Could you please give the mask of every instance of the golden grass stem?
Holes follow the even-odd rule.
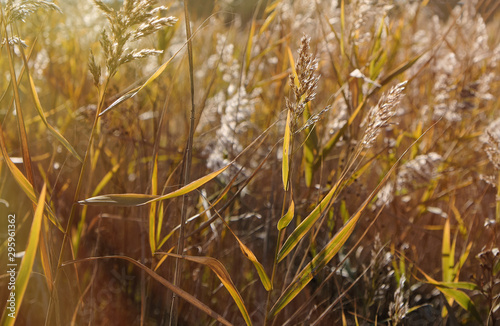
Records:
[[[193,56],[190,21],[188,6],[188,0],[184,0],[184,7],[185,21],[186,35],[188,47],[189,73],[190,81],[191,105],[189,136],[184,157],[185,161],[183,179],[181,184],[188,184],[190,177],[190,172],[192,160],[192,152],[195,127],[195,104],[194,99],[195,91],[194,89]],[[177,249],[177,255],[183,255],[185,239],[185,226],[187,207],[189,200],[188,194],[182,196],[181,221]],[[178,300],[175,293],[172,294],[172,302],[170,312],[170,326],[177,326],[178,322]],[[184,263],[183,259],[175,258],[174,286],[180,287],[181,283],[181,276]]]

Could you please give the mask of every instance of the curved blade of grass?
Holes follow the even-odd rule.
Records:
[[[287,227],[293,218],[294,216],[294,204],[293,199],[286,214],[279,220],[277,226],[278,230],[281,230]]]
[[[470,253],[471,248],[473,243],[471,241],[467,246],[465,250],[461,256],[460,256],[459,260],[455,266],[453,270],[453,275],[455,275],[455,281],[458,281],[460,271],[465,263]]]
[[[214,258],[210,257],[190,256],[159,252],[156,254],[166,255],[202,264],[210,268],[217,276],[233,298],[239,309],[247,325],[252,325],[250,317],[240,294],[236,288],[229,274],[223,264],[218,260]]]
[[[424,276],[427,279],[428,283],[435,285],[437,289],[445,295],[445,297],[454,299],[461,307],[467,311],[479,321],[482,322],[482,319],[475,306],[474,303],[467,294],[457,289],[453,282],[438,282],[422,271],[420,271]],[[466,282],[459,282],[459,284],[468,288],[472,287]]]
[[[272,284],[269,278],[266,273],[264,268],[253,253],[239,238],[233,231],[228,224],[216,209],[215,211],[216,214],[237,241],[240,247],[240,249],[247,259],[249,259],[254,265],[261,281],[266,290],[269,291],[272,289]],[[213,208],[213,203],[209,205]]]
[[[497,259],[495,263],[494,264],[492,271],[493,276],[496,276],[500,271],[500,259]]]
[[[34,82],[30,73],[29,74],[29,69],[26,69],[27,76],[29,81],[31,95],[35,104],[35,107],[39,116],[46,127],[59,142],[74,156],[81,162],[83,162],[81,157],[69,142],[69,141],[65,139],[63,135],[58,132],[53,126],[49,124],[46,118],[38,96]],[[28,63],[22,47],[18,47],[21,51],[22,57],[24,61],[25,66],[28,67]]]
[[[100,117],[110,110],[128,99],[133,97],[157,78],[161,75],[166,68],[175,57],[184,47],[188,43],[186,42],[168,61],[163,64],[148,78],[144,84],[129,91],[123,95],[115,101],[108,107],[101,112],[99,115]]]
[[[290,60],[290,64],[294,78],[294,84],[297,85],[298,85],[298,78],[297,73],[295,67],[295,63],[292,52],[291,48],[287,45],[286,46],[287,52],[289,60]]]
[[[285,129],[283,145],[282,171],[283,185],[285,191],[287,191],[288,187],[289,162],[290,139],[291,137],[290,123],[291,119],[291,110],[288,110]]]
[[[473,290],[477,290],[479,289],[477,284],[469,282],[441,282],[435,283],[429,282],[427,283],[432,284],[436,286],[445,287],[452,289],[456,289]]]
[[[389,73],[381,80],[379,84],[383,86],[389,83],[392,79],[401,74],[413,66],[427,51],[424,51],[424,52],[418,55],[417,55],[408,61],[402,64]]]
[[[37,202],[37,197],[34,190],[32,185],[20,170],[16,166],[12,161],[8,155],[3,136],[3,131],[0,124],[0,148],[4,159],[6,163],[9,170],[13,176],[17,183],[23,191],[34,204],[38,203]],[[48,204],[46,202],[45,207],[49,219],[61,232],[65,232],[63,228]]]
[[[200,301],[195,297],[180,288],[175,286],[171,283],[162,277],[146,266],[139,262],[129,257],[125,256],[102,256],[100,257],[91,257],[78,260],[70,261],[64,263],[60,266],[63,266],[89,261],[105,259],[118,259],[125,260],[135,265],[140,268],[144,271],[150,276],[157,281],[173,292],[197,308],[216,320],[224,325],[233,325],[225,319],[206,305]]]
[[[116,194],[102,195],[89,198],[78,202],[83,205],[106,206],[138,206],[143,205],[150,201],[150,200],[158,198],[158,196],[145,194],[137,194],[131,193],[129,194]]]
[[[15,284],[16,302],[17,305],[16,310],[20,309],[33,267],[34,262],[36,255],[39,242],[41,228],[46,194],[46,184],[44,184],[38,201],[34,215],[33,220],[28,239],[28,242],[25,253],[18,272]],[[2,323],[0,324],[7,326],[14,325],[16,318],[8,317],[6,309],[3,314]]]
[[[263,285],[267,291],[273,290],[272,289],[272,284],[269,278],[266,273],[264,268],[253,253],[246,245],[241,242],[239,238],[235,235],[236,239],[238,242],[243,253],[254,265],[258,273],[260,279]]]
[[[158,201],[172,198],[184,195],[202,186],[226,170],[232,163],[232,162],[219,170],[206,175],[177,190],[165,195],[160,196],[156,195],[140,194],[111,194],[92,197],[78,202],[83,205],[95,205],[99,206],[103,205],[118,206],[139,206]]]

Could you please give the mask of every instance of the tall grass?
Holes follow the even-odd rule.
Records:
[[[499,248],[500,198],[499,65],[500,54],[499,7],[495,1],[475,0],[464,2],[416,1],[211,1],[64,1],[10,0],[1,2],[1,117],[0,214],[16,214],[16,246],[20,263],[16,321],[4,315],[1,323],[23,325],[170,325],[233,324],[276,325],[433,324],[494,325],[500,321],[500,257]],[[1,258],[6,262],[8,242],[2,235]],[[0,280],[4,289],[9,281],[6,273]]]

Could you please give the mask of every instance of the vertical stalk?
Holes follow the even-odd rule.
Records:
[[[190,177],[190,172],[192,160],[192,149],[194,136],[195,122],[194,84],[193,63],[193,57],[191,36],[190,19],[188,9],[188,0],[184,0],[185,26],[188,45],[189,72],[190,78],[191,102],[190,124],[188,141],[186,146],[184,172],[182,184],[188,184]],[[181,220],[177,249],[177,255],[183,255],[185,240],[185,228],[186,214],[188,202],[188,196],[184,195],[182,199]],[[174,292],[172,299],[170,321],[170,326],[176,326],[178,322],[178,299]],[[183,261],[176,257],[174,280],[174,286],[180,287],[181,282],[181,278]]]

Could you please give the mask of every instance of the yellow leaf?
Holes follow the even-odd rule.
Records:
[[[291,121],[290,123],[291,117],[291,112],[289,109],[287,116],[283,145],[282,171],[283,185],[285,192],[288,188],[288,184],[289,166],[289,153],[291,133],[290,127]]]
[[[19,269],[15,283],[15,292],[9,292],[11,293],[15,293],[15,307],[18,313],[21,306],[26,289],[28,285],[37,251],[40,235],[40,231],[42,223],[46,192],[46,184],[44,184],[35,211],[32,224],[28,238],[28,242],[24,256]],[[9,309],[5,309],[2,318],[2,325],[9,326],[14,325],[16,318],[11,318],[9,315]]]
[[[208,266],[218,277],[224,286],[228,291],[237,305],[247,325],[252,325],[251,320],[242,298],[240,294],[236,288],[229,274],[223,264],[215,258],[209,257],[191,256],[166,253],[161,252],[160,254],[174,257],[179,258],[198,263]]]

